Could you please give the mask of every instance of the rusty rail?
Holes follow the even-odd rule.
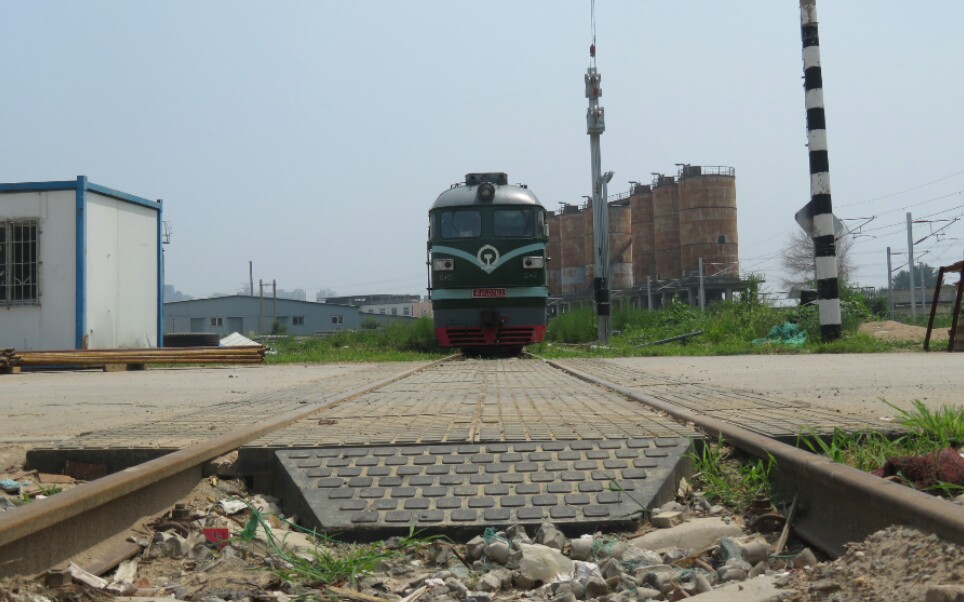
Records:
[[[893,524],[910,525],[935,534],[951,542],[964,545],[964,507],[832,461],[825,457],[813,454],[723,421],[712,418],[549,360],[543,360],[554,367],[585,381],[602,386],[661,411],[684,423],[691,423],[712,437],[721,437],[729,444],[762,459],[773,458],[778,466],[781,489],[798,498],[794,529],[799,535],[833,557],[844,554],[846,543],[861,540],[870,534]]]
[[[370,392],[450,359],[450,357],[405,371],[239,430],[84,484],[41,501],[0,513],[0,577],[39,573],[94,546],[107,538],[124,531],[142,517],[163,512],[189,493],[200,480],[204,463],[214,459],[270,432],[284,427],[313,413]]]

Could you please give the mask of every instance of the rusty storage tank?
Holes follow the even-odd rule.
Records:
[[[560,273],[560,291],[563,296],[569,296],[577,294],[581,289],[585,280],[584,241],[584,216],[575,205],[565,204],[560,217],[560,248],[561,252]]]
[[[679,195],[680,250],[681,269],[686,273],[698,273],[699,259],[703,259],[705,276],[719,276],[724,275],[738,277],[738,242],[735,171],[732,167],[716,166],[694,166],[686,165],[681,168],[678,181]]]
[[[676,279],[681,277],[680,260],[679,201],[677,182],[674,177],[660,175],[654,180],[653,191],[653,225],[655,275],[662,280]]]
[[[629,197],[610,203],[608,208],[610,277],[608,285],[609,289],[631,289],[633,284],[631,210]]]
[[[654,268],[654,256],[655,252],[653,232],[653,199],[652,188],[648,185],[636,184],[631,192],[630,201],[632,241],[631,245],[632,255],[631,254],[633,279],[635,286],[645,286],[647,276],[654,276],[656,272]]]
[[[547,212],[546,219],[549,239],[547,245],[546,254],[549,260],[547,266],[547,285],[549,289],[549,294],[553,296],[557,296],[561,295],[561,264],[562,260],[561,251],[561,219],[560,212]]]

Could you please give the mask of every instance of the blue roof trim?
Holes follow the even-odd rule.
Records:
[[[0,192],[34,192],[64,190],[75,190],[78,184],[76,180],[72,181],[31,182],[17,183],[0,183]]]
[[[88,183],[87,190],[120,200],[157,210],[159,213],[161,210],[160,203],[126,193],[100,185]]]
[[[75,219],[75,272],[76,276],[75,285],[75,349],[83,349],[86,330],[86,192],[88,186],[86,176],[78,176],[74,183],[76,212]]]
[[[78,180],[68,181],[32,182],[12,183],[0,183],[0,192],[34,192],[53,191],[76,190],[82,177],[85,190],[93,192],[130,203],[160,211],[160,203],[100,185],[88,182],[86,176],[78,176]]]

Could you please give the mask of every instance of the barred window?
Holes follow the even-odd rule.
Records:
[[[0,221],[0,304],[10,305],[19,304],[39,303],[39,251],[38,244],[39,224],[38,220],[11,220],[9,221]]]

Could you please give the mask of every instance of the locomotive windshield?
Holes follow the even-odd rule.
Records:
[[[445,211],[440,214],[441,229],[441,236],[445,239],[472,238],[481,236],[482,221],[480,212],[477,210],[455,210],[453,211]]]
[[[532,237],[535,233],[535,227],[533,211],[527,208],[525,209],[499,209],[494,212],[494,235],[498,237]]]

